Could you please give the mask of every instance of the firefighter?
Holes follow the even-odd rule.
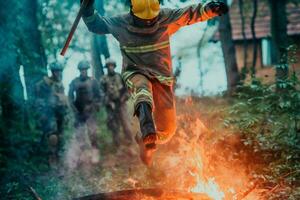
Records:
[[[127,115],[126,102],[129,97],[126,87],[122,79],[121,74],[115,72],[116,62],[112,59],[107,59],[106,61],[105,68],[107,68],[107,74],[102,77],[101,82],[102,91],[104,92],[104,103],[106,107],[107,115],[107,126],[111,131],[113,135],[113,141],[116,147],[120,145],[120,134],[119,136],[120,131],[121,126],[126,140],[129,145],[132,141],[132,136],[131,131],[128,124],[128,119],[126,119]]]
[[[49,164],[53,166],[57,164],[61,151],[62,153],[63,139],[63,131],[65,122],[65,118],[67,113],[68,107],[68,103],[66,95],[64,93],[64,87],[62,83],[62,74],[63,68],[61,64],[56,62],[50,64],[50,69],[52,74],[50,77],[46,76],[39,82],[36,85],[36,99],[37,113],[39,116],[39,127],[43,133],[41,141],[42,144],[47,143],[47,151],[49,154]]]
[[[141,133],[135,136],[140,148],[140,156],[142,161],[147,165],[151,165],[153,153],[156,149],[156,144],[163,144],[169,141],[174,134],[176,129],[176,121],[175,104],[173,90],[173,79],[170,48],[170,36],[182,27],[188,25],[207,20],[224,14],[228,12],[228,6],[220,1],[213,1],[203,4],[197,4],[178,9],[161,9],[159,0],[130,0],[130,12],[126,14],[112,17],[106,17],[98,15],[94,8],[94,0],[90,0],[85,8],[83,12],[83,19],[90,31],[99,34],[112,34],[119,41],[123,58],[123,62],[122,77],[128,88],[134,101],[134,106],[135,114],[139,120]]]
[[[69,90],[69,94],[68,94],[71,105],[75,114],[75,127],[78,128],[82,127],[85,125],[87,126],[89,138],[90,138],[91,144],[94,149],[97,149],[97,142],[96,137],[97,131],[96,114],[98,110],[99,112],[100,106],[100,89],[98,81],[88,76],[88,70],[90,67],[89,61],[83,60],[79,62],[77,69],[80,71],[80,76],[76,78],[70,83]]]

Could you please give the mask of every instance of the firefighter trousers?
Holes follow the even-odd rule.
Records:
[[[165,85],[160,82],[154,78],[150,79],[144,75],[140,74],[134,74],[126,80],[126,84],[128,88],[134,105],[134,109],[136,112],[138,104],[142,102],[146,102],[152,107],[153,115],[154,120],[158,138],[157,144],[162,144],[167,143],[172,137],[175,133],[176,129],[176,114],[174,94],[172,86]]]

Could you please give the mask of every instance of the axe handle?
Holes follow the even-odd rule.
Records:
[[[83,3],[82,3],[79,11],[76,17],[75,21],[74,21],[68,36],[66,40],[65,44],[60,54],[60,55],[64,56],[69,46],[75,32],[82,16],[84,8],[86,8],[87,4],[88,4],[89,0],[83,0]]]

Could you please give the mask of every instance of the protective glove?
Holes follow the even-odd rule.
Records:
[[[88,2],[87,1],[87,6],[85,8],[83,12],[83,16],[88,17],[94,14],[94,4],[95,0],[87,0]],[[80,0],[80,4],[84,3],[83,2],[83,0]]]
[[[204,9],[207,14],[211,16],[221,16],[227,13],[229,9],[227,5],[225,3],[218,1],[214,1],[210,2],[206,4]]]

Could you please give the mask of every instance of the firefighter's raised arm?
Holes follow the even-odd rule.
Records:
[[[166,17],[166,21],[169,25],[169,34],[172,34],[176,32],[180,27],[193,24],[199,22],[208,20],[217,16],[220,16],[227,13],[228,11],[228,7],[225,3],[218,1],[213,1],[203,4],[199,4],[188,6],[184,8],[174,9],[166,9],[164,10],[164,14]]]
[[[105,18],[106,17],[101,16],[96,12],[94,8],[94,4],[95,0],[89,0],[89,1],[86,7],[83,12],[83,20],[87,26],[87,27],[91,32],[99,34],[106,34],[110,33],[109,30],[108,26],[109,22],[109,19]],[[82,1],[84,0],[80,0],[80,3],[84,2]]]

